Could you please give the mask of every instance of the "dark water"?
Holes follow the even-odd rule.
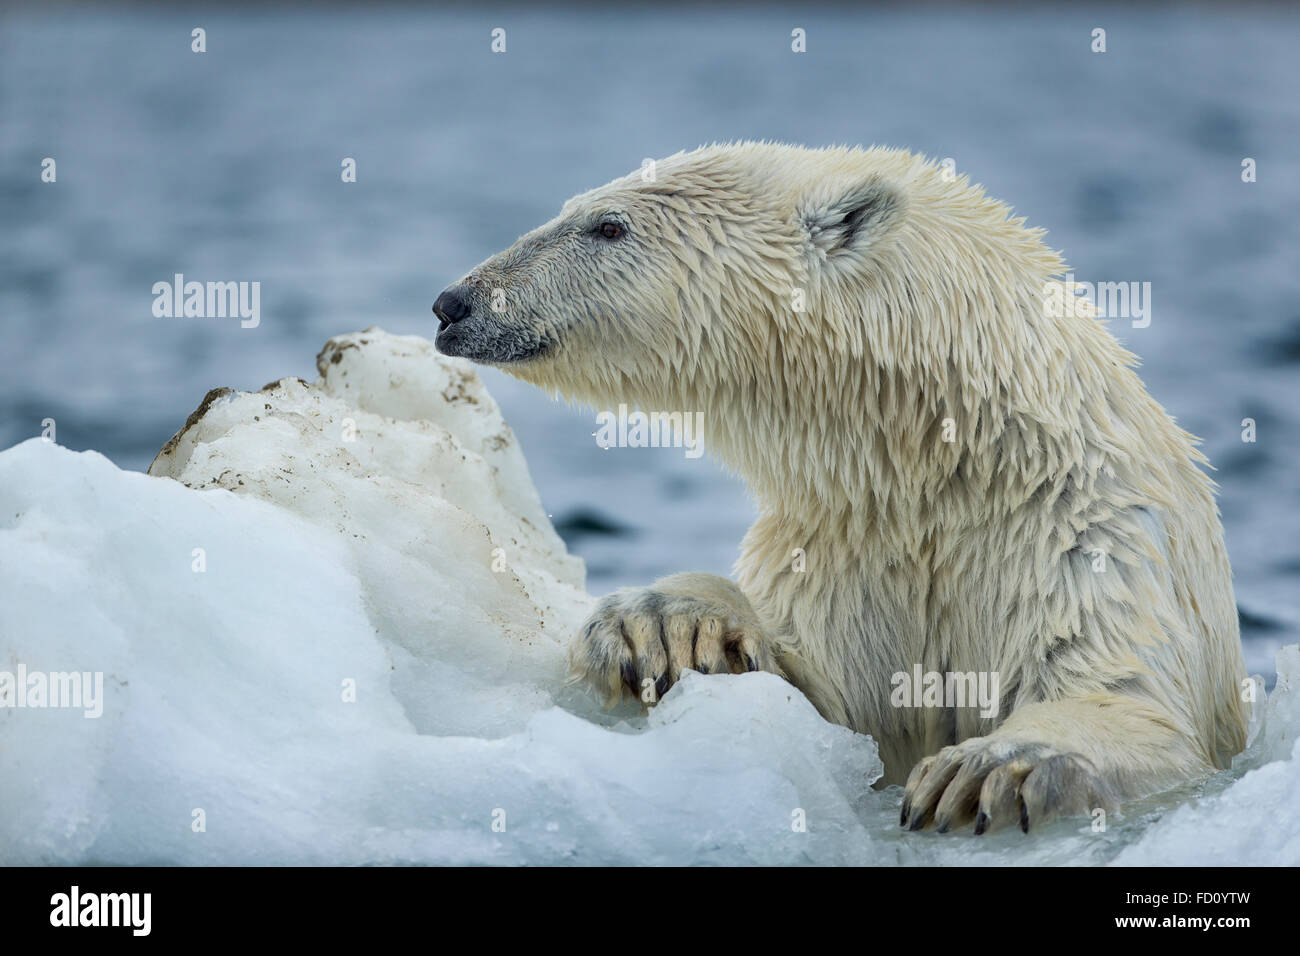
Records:
[[[1143,360],[1145,382],[1186,428],[1200,435],[1216,467],[1251,669],[1270,673],[1273,648],[1300,635],[1298,498],[1300,314],[1296,260],[1300,187],[1300,19],[1283,7],[1169,9],[1067,8],[1033,11],[682,8],[666,6],[551,12],[312,7],[197,9],[4,8],[0,26],[0,448],[40,432],[42,418],[55,418],[61,444],[101,450],[125,467],[141,469],[212,385],[254,388],[287,374],[314,377],[314,353],[330,335],[376,324],[392,332],[432,334],[430,303],[445,284],[557,211],[564,199],[657,157],[711,141],[761,137],[814,145],[883,142],[947,158],[1042,227],[1082,280],[1151,282],[1151,326],[1138,330],[1122,319],[1111,326]],[[587,558],[593,592],[690,567],[726,573],[753,513],[742,486],[712,465],[669,450],[600,451],[592,414],[549,403],[528,387],[490,372],[486,377],[523,444],[543,499],[576,550]],[[261,281],[261,325],[243,330],[235,320],[153,318],[151,286],[179,272],[196,279]],[[358,183],[340,182],[342,157],[357,159]],[[490,53],[491,28],[506,28],[507,53]],[[807,30],[807,54],[790,53],[792,28]],[[42,158],[56,158],[57,183],[40,183]],[[1107,53],[1090,52],[1092,28],[1107,29]],[[1242,157],[1258,161],[1258,182],[1241,182]],[[192,28],[207,30],[207,53],[190,52]],[[1240,440],[1245,417],[1256,420],[1257,442]]]

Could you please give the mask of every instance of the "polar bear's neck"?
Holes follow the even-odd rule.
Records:
[[[990,527],[1035,496],[1070,481],[1086,484],[1105,474],[1119,484],[1147,483],[1146,466],[1131,458],[1132,433],[1140,430],[1154,454],[1185,461],[1194,453],[1186,437],[1149,397],[1129,367],[1136,362],[1091,315],[1044,316],[1041,282],[1036,280],[1002,291],[944,328],[913,323],[915,342],[900,342],[886,323],[866,336],[861,355],[830,336],[775,340],[765,366],[723,383],[680,375],[675,390],[642,400],[704,413],[706,449],[746,479],[764,514],[812,537],[821,531],[914,555],[932,546],[935,539]],[[895,302],[876,313],[888,316]]]

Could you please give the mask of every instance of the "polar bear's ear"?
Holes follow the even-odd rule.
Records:
[[[903,197],[893,186],[874,176],[847,189],[829,193],[822,192],[806,201],[800,219],[813,245],[828,256],[863,250],[874,240],[889,230],[901,216],[904,203]]]

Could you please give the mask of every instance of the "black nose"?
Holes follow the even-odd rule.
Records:
[[[433,305],[433,311],[440,321],[440,331],[465,318],[471,313],[471,306],[463,296],[453,287],[442,292]]]

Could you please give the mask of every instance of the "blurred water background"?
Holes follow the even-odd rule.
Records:
[[[965,8],[586,6],[542,11],[492,5],[428,9],[412,6],[16,6],[0,13],[0,447],[34,436],[53,417],[61,445],[100,450],[122,466],[141,470],[213,385],[252,389],[289,374],[314,378],[314,354],[329,336],[370,326],[433,337],[432,300],[445,285],[556,212],[565,199],[658,157],[713,141],[758,137],[814,145],[884,143],[949,158],[1063,248],[1078,280],[1151,282],[1150,327],[1110,326],[1140,358],[1150,391],[1196,435],[1216,467],[1250,670],[1271,675],[1274,648],[1300,638],[1299,383],[1300,19],[1292,6]],[[743,485],[708,460],[687,460],[680,450],[597,448],[593,412],[552,403],[529,387],[490,370],[482,373],[520,439],[547,510],[587,567],[594,594],[685,568],[728,573],[754,512]],[[191,279],[261,281],[261,325],[245,330],[233,319],[155,319],[151,286],[178,273]],[[356,158],[357,183],[340,181],[342,158]],[[57,160],[57,183],[40,182],[43,158]],[[791,53],[791,29],[806,30],[807,53]],[[1242,183],[1242,158],[1257,160],[1258,182]],[[491,30],[506,29],[506,53],[491,53]],[[1091,52],[1093,28],[1106,29],[1106,53]],[[193,28],[206,30],[206,53],[191,52]],[[1256,421],[1257,442],[1242,442],[1243,418]]]

